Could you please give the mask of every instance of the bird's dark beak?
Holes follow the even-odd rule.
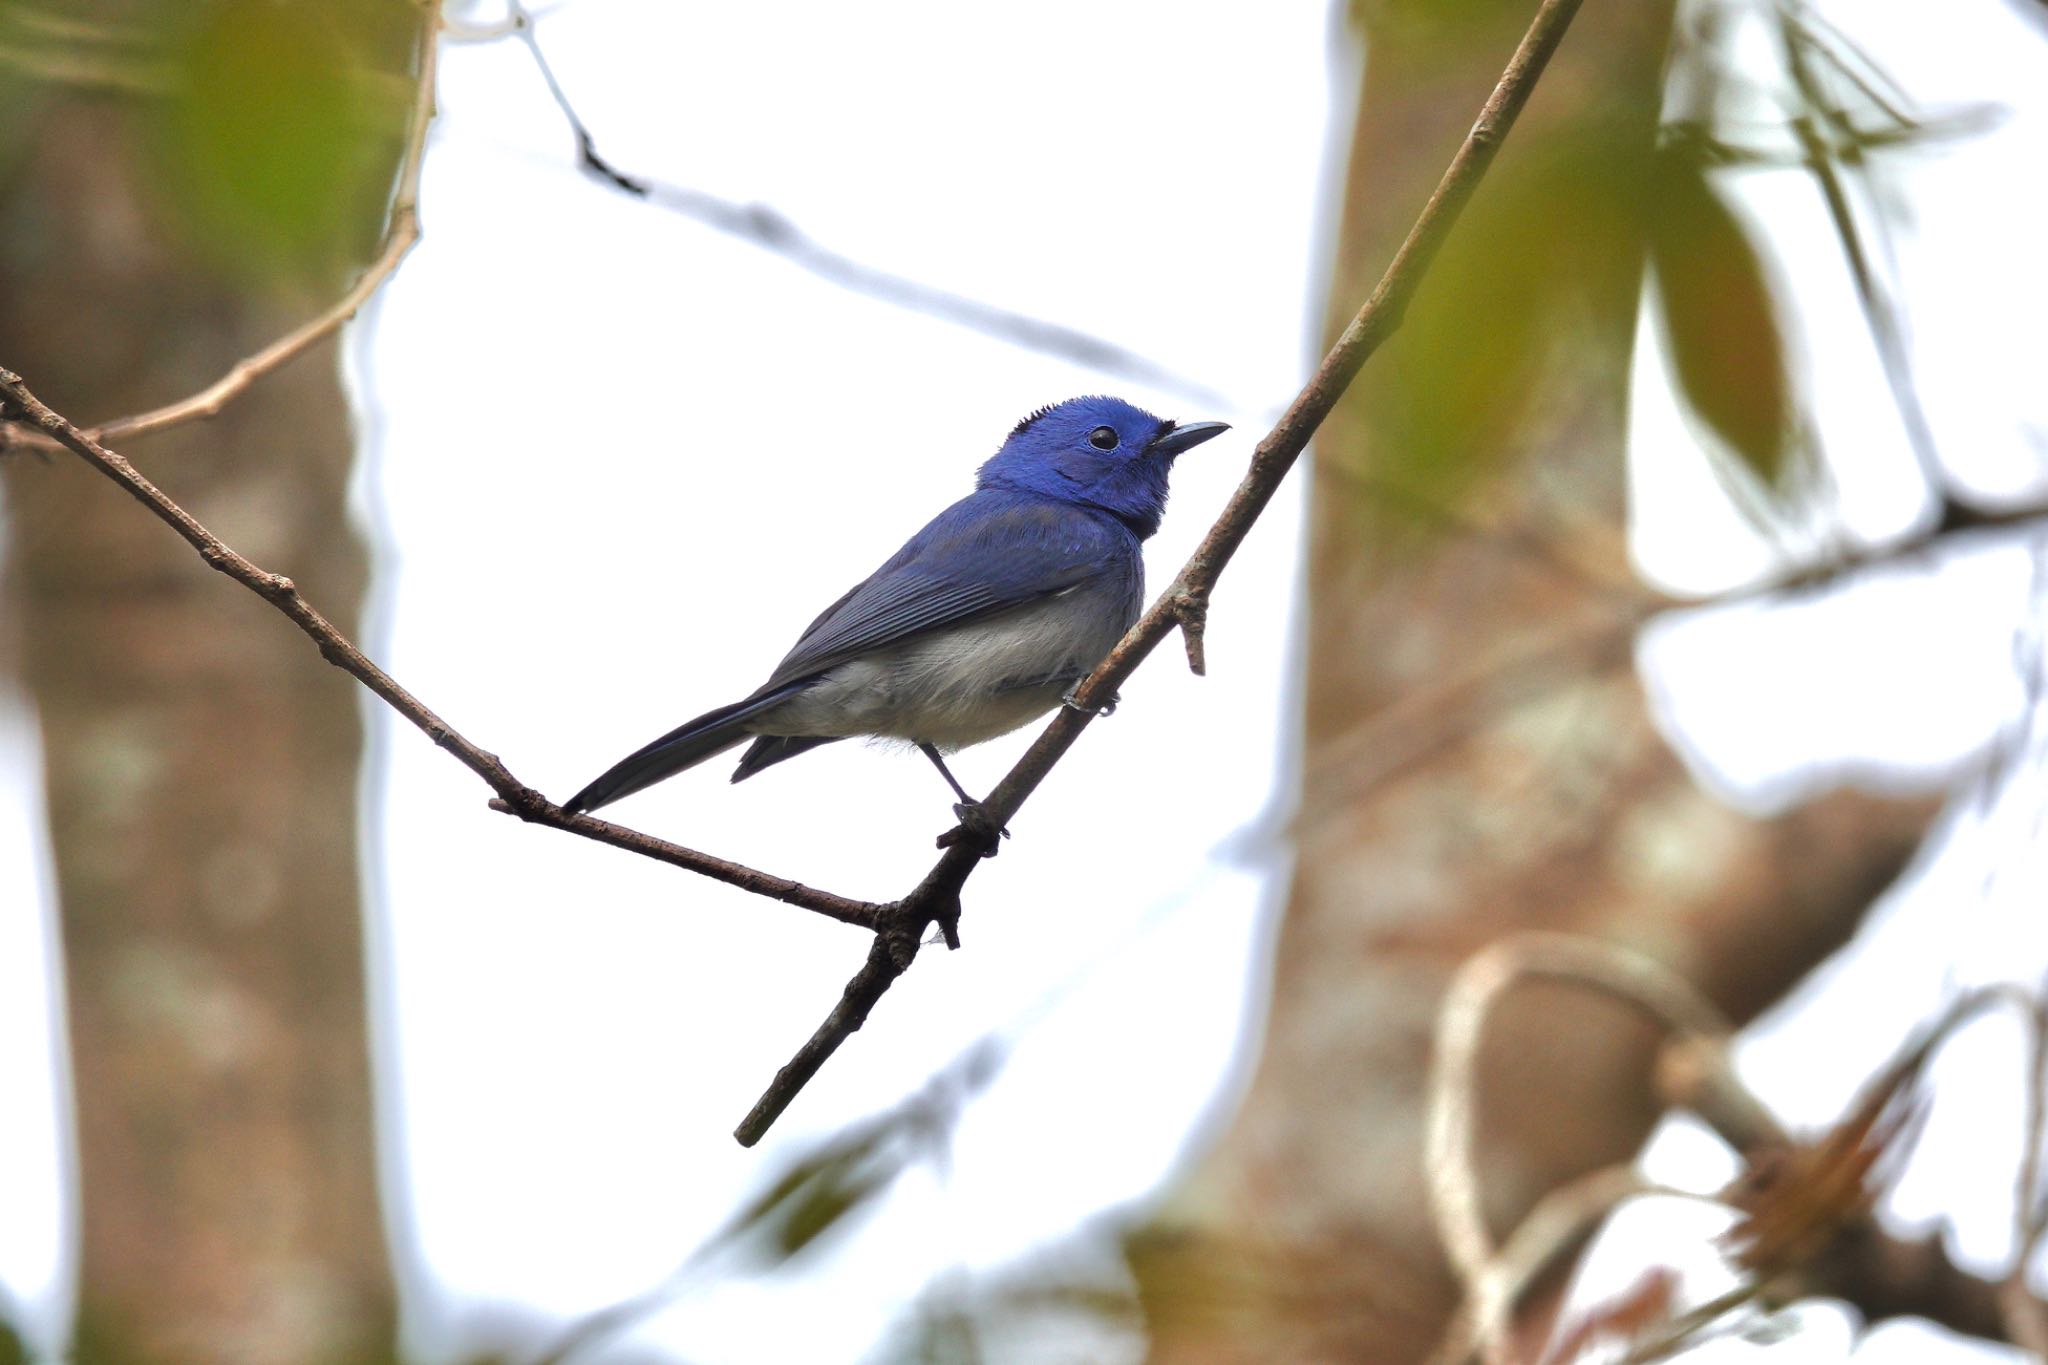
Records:
[[[1181,425],[1177,424],[1152,442],[1146,453],[1153,455],[1173,457],[1230,429],[1228,423],[1209,421]]]

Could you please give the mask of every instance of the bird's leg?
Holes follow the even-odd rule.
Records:
[[[941,755],[935,746],[928,742],[918,742],[916,747],[929,759],[963,804],[972,805],[977,804],[945,764]]]
[[[1094,717],[1106,717],[1112,715],[1120,701],[1120,696],[1113,694],[1098,707],[1085,707],[1076,700],[1075,694],[1081,686],[1078,682],[1063,695],[1061,699],[1066,706]]]
[[[1007,828],[994,826],[980,802],[973,799],[950,771],[936,747],[928,742],[918,742],[917,747],[932,763],[960,799],[953,809],[960,822],[960,829],[941,837],[940,847],[950,846],[954,834],[963,833],[989,846],[983,856],[993,856],[996,837],[1010,838]]]

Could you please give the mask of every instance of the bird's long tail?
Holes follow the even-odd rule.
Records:
[[[592,781],[563,805],[571,813],[593,810],[650,786],[732,747],[751,737],[745,723],[783,701],[795,688],[786,686],[703,714],[635,751]]]

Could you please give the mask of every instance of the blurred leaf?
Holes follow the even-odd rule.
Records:
[[[1528,23],[1528,6],[1520,0],[1351,0],[1343,6],[1348,21],[1356,28],[1383,36],[1396,34],[1404,60],[1431,66],[1454,67],[1469,61],[1472,52],[1498,53],[1511,44]]]
[[[895,1170],[868,1170],[844,1173],[842,1178],[817,1180],[804,1189],[803,1197],[792,1202],[780,1223],[776,1244],[783,1260],[793,1257],[852,1213],[866,1205],[872,1197],[893,1181]]]
[[[972,1318],[958,1311],[935,1310],[925,1315],[920,1322],[918,1334],[909,1346],[897,1359],[922,1365],[981,1365],[986,1358],[980,1347]]]
[[[1608,314],[1627,320],[1640,282],[1642,173],[1652,148],[1621,118],[1593,118],[1500,162],[1438,260],[1395,340],[1380,358],[1372,400],[1387,437],[1376,443],[1367,477],[1399,491],[1412,503],[1450,507],[1463,503],[1521,452],[1539,442],[1550,369],[1588,340]]]
[[[713,1244],[730,1244],[752,1235],[770,1265],[778,1265],[805,1249],[820,1236],[863,1207],[899,1175],[905,1162],[900,1152],[893,1157],[884,1146],[896,1147],[897,1125],[883,1121],[835,1138],[789,1167],[770,1187],[741,1208]]]
[[[225,265],[259,277],[332,276],[363,256],[380,235],[385,201],[395,170],[405,112],[403,83],[378,79],[362,54],[380,48],[387,17],[365,0],[317,4],[256,0],[224,0],[198,8],[171,42],[178,87],[155,127],[163,189],[196,243]]]
[[[1818,1140],[1763,1148],[1749,1157],[1747,1167],[1721,1197],[1742,1216],[1720,1239],[1738,1269],[1763,1278],[1810,1262],[1867,1213],[1916,1140],[1932,1104],[1921,1077],[1934,1047],[1973,1013],[1975,1005],[1921,1035],[1866,1087],[1855,1107]]]
[[[15,0],[0,0],[0,90],[12,82],[43,87],[52,86],[87,91],[155,95],[168,89],[168,75],[153,27],[114,7],[74,0],[62,7]]]
[[[1709,185],[1702,161],[1679,147],[1660,154],[1650,217],[1650,244],[1663,328],[1679,392],[1688,406],[1768,489],[1782,493],[1791,463],[1794,424],[1784,342],[1763,262],[1739,220]]]

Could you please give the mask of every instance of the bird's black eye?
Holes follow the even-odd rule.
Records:
[[[1090,444],[1100,450],[1106,451],[1114,449],[1119,443],[1118,435],[1110,426],[1098,426],[1089,435]]]

